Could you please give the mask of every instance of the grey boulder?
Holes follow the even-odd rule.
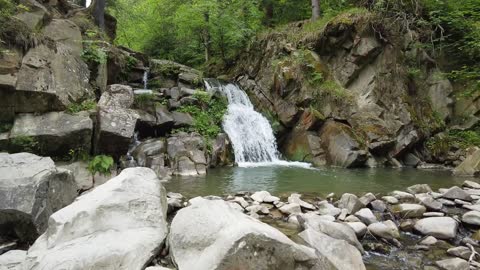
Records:
[[[87,112],[82,112],[75,114],[70,114],[62,112],[51,112],[42,115],[28,114],[19,114],[16,118],[9,137],[10,141],[10,150],[16,152],[34,152],[46,156],[52,156],[63,157],[68,156],[70,150],[81,150],[89,153],[91,148],[91,140],[93,132],[93,123]],[[25,138],[28,138],[36,144],[30,144],[26,143]]]
[[[3,229],[1,234],[6,233],[13,233],[23,241],[29,242],[36,239],[36,237],[47,229],[47,222],[51,214],[74,201],[77,195],[77,188],[71,172],[66,170],[55,167],[54,163],[49,157],[41,157],[27,153],[10,154],[4,153],[0,153],[0,225]]]
[[[190,200],[191,205],[178,211],[171,224],[171,229],[169,237],[170,254],[178,269],[216,270],[237,269],[313,269],[317,259],[314,250],[297,244],[276,229],[242,213],[234,208],[228,203],[221,200],[208,200],[198,197]],[[192,224],[200,224],[203,226],[192,226]]]
[[[127,168],[121,174],[90,192],[78,198],[75,202],[55,213],[50,217],[48,229],[35,243],[28,251],[27,258],[23,268],[32,270],[47,269],[81,270],[86,269],[95,270],[106,269],[129,270],[141,270],[155,255],[165,239],[167,234],[166,214],[167,210],[166,193],[155,173],[149,168]]]
[[[424,235],[432,236],[439,239],[452,239],[456,237],[458,226],[458,222],[452,218],[448,217],[432,217],[428,218],[425,218],[418,221],[414,224],[414,229]]]

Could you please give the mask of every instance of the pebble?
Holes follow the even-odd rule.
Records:
[[[425,212],[423,215],[423,217],[441,217],[445,216],[445,214],[440,212]]]
[[[387,206],[384,201],[379,200],[375,200],[370,203],[370,204],[373,210],[383,213],[384,212],[387,210]]]
[[[435,245],[438,241],[435,237],[431,236],[428,236],[418,243],[421,245],[426,245],[428,246]]]
[[[364,208],[362,209],[361,209],[354,214],[359,220],[367,225],[378,222],[377,218],[369,208]]]
[[[306,202],[301,199],[301,195],[297,193],[294,193],[289,196],[288,201],[290,203],[295,203],[299,205],[303,208],[310,210],[315,210],[316,208],[311,204]]]
[[[295,203],[289,203],[291,204],[286,204],[278,209],[283,213],[288,215],[295,214],[300,214],[302,213],[300,205]]]
[[[462,184],[462,186],[475,189],[480,189],[480,184],[476,182],[467,180]]]
[[[472,225],[476,225],[479,226],[480,224],[480,212],[478,211],[468,211],[470,212],[466,212],[462,217],[462,222]]]
[[[399,202],[400,201],[396,198],[392,196],[383,196],[382,199],[388,203],[391,204],[398,204]]]

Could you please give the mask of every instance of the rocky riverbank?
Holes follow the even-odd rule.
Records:
[[[74,174],[70,171],[56,167],[50,158],[43,158],[25,153],[0,155],[0,225],[1,229],[0,269],[144,269],[148,267],[183,269],[233,269],[240,267],[249,269],[479,269],[480,233],[480,183],[466,180],[462,185],[434,191],[427,185],[420,184],[409,187],[404,191],[393,191],[388,194],[331,194],[323,198],[292,193],[287,197],[278,198],[267,191],[243,192],[228,195],[186,198],[180,194],[166,191],[156,173],[148,168],[129,168],[93,189],[77,196]]]

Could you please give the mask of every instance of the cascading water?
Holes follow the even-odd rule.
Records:
[[[204,81],[208,92],[219,91],[227,97],[229,105],[223,120],[223,128],[228,135],[233,146],[236,164],[242,167],[272,165],[291,165],[296,166],[309,167],[309,164],[296,162],[289,162],[281,160],[278,150],[274,133],[267,119],[262,115],[254,110],[254,106],[249,99],[246,93],[235,84],[221,84],[218,80],[208,79]]]
[[[148,89],[148,78],[149,72],[147,68],[144,72],[142,80],[144,87],[143,89]]]

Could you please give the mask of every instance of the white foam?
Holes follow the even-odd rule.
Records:
[[[238,167],[245,168],[268,167],[296,167],[308,169],[313,169],[312,164],[304,162],[287,161],[281,160],[276,160],[278,161],[268,162],[243,162],[237,163]]]

